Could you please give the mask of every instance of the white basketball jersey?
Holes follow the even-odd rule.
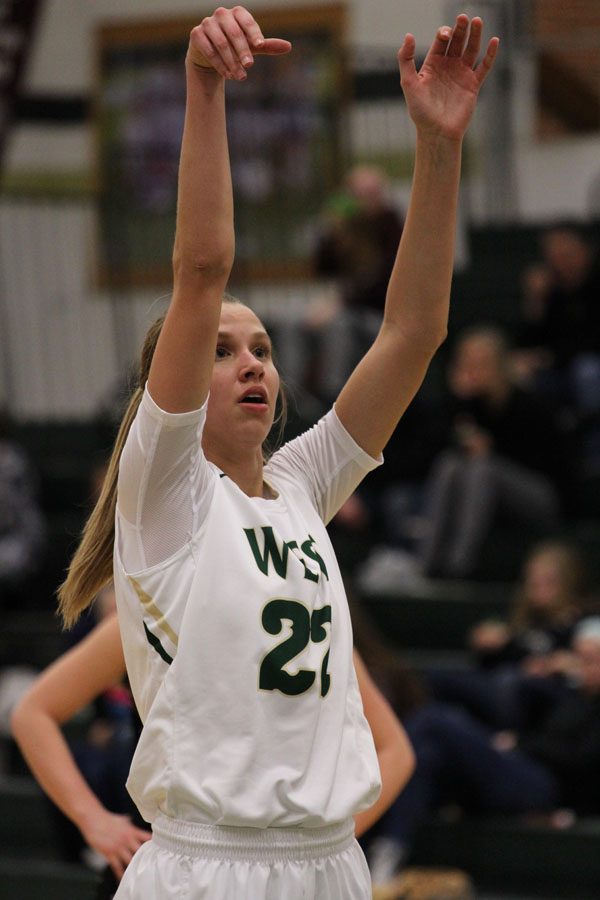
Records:
[[[124,452],[119,488],[127,495],[127,473],[135,472],[138,507],[142,506],[149,478],[160,478],[153,469],[162,431],[181,424],[195,444],[189,455],[188,479],[194,528],[180,548],[164,560],[132,572],[127,560],[137,560],[143,515],[125,517],[118,510],[114,574],[122,636],[130,681],[144,725],[127,786],[146,821],[152,822],[158,812],[189,821],[235,826],[320,826],[338,822],[374,803],[380,789],[379,769],[370,729],[364,716],[352,660],[352,631],[343,584],[325,524],[368,470],[377,465],[346,433],[333,410],[309,431],[280,450],[265,469],[265,477],[277,493],[277,499],[250,498],[197,451],[205,412],[176,416],[161,412],[146,393]]]

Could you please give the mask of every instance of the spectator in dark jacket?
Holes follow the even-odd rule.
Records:
[[[533,385],[556,394],[567,404],[572,404],[581,412],[600,412],[600,256],[591,243],[577,228],[565,225],[548,228],[541,236],[541,260],[528,268],[524,273],[522,282],[524,297],[523,322],[519,343],[524,351],[520,358],[522,371],[529,376]]]
[[[544,726],[516,737],[513,744],[553,772],[559,783],[560,802],[579,813],[598,815],[600,811],[600,616],[592,616],[583,620],[576,628],[573,641],[575,660],[574,682],[566,688],[562,697],[551,709]]]
[[[462,711],[450,705],[425,701],[408,709],[402,719],[416,755],[417,765],[411,780],[369,837],[372,865],[380,869],[380,881],[389,878],[408,859],[418,828],[434,810],[449,803],[456,804],[466,812],[491,813],[546,813],[552,818],[566,808],[574,815],[600,814],[600,615],[583,619],[576,629],[572,645],[575,665],[573,679],[534,730],[518,732],[493,732]]]
[[[343,192],[329,200],[323,215],[323,222],[314,255],[314,273],[318,278],[331,279],[337,286],[338,300],[326,315],[319,307],[307,316],[306,327],[313,337],[313,387],[317,395],[328,404],[334,400],[347,377],[372,341],[381,324],[387,289],[403,227],[403,218],[390,196],[388,181],[384,172],[375,166],[357,165],[351,169],[346,178]]]
[[[459,339],[449,371],[446,410],[448,419],[446,448],[435,461],[427,480],[425,508],[426,533],[420,549],[421,564],[425,575],[467,577],[477,570],[480,551],[499,514],[510,515],[513,520],[534,523],[547,532],[558,522],[561,508],[561,492],[566,492],[565,478],[569,472],[564,436],[550,411],[533,395],[515,386],[510,375],[508,346],[502,334],[495,328],[478,328],[463,334]]]

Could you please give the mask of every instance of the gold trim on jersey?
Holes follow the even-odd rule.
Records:
[[[128,577],[134,588],[138,597],[144,608],[155,621],[156,625],[169,639],[176,648],[178,645],[178,637],[169,624],[160,609],[156,605],[153,599],[132,576]]]

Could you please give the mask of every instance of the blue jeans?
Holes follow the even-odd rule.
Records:
[[[456,705],[465,709],[478,720],[495,730],[508,729],[514,730],[535,725],[541,715],[548,711],[549,706],[558,699],[564,687],[564,679],[557,677],[534,677],[524,672],[518,663],[507,662],[490,669],[434,669],[427,673],[427,680],[435,700]]]
[[[559,786],[556,778],[550,770],[518,750],[498,752],[491,744],[491,732],[467,714],[448,705],[430,703],[411,714],[403,722],[413,745],[417,762],[415,772],[403,791],[379,823],[377,831],[410,847],[420,824],[443,802],[455,802],[466,809],[479,812],[517,813],[554,810],[559,800]]]

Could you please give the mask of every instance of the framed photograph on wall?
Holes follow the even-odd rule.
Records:
[[[335,188],[341,166],[341,121],[348,82],[345,67],[345,7],[338,5],[255,11],[264,34],[290,39],[294,50],[282,58],[257,57],[246,83],[227,82],[228,131],[235,202],[236,252],[235,281],[296,278],[308,271],[315,218],[327,194]],[[197,23],[186,19],[102,26],[98,34],[98,87],[96,106],[100,224],[99,245],[100,281],[107,286],[163,285],[171,282],[171,257],[175,225],[176,183],[185,98],[184,60],[190,29]]]

